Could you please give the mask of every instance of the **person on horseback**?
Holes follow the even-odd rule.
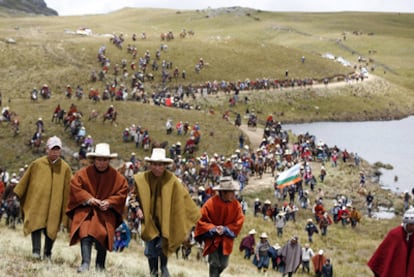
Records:
[[[61,107],[59,103],[55,108],[53,114],[52,119],[52,123],[54,119],[58,117],[59,112],[61,111]]]
[[[41,140],[41,132],[38,130],[36,130],[36,131],[32,137],[30,141],[30,145],[34,145]]]
[[[105,118],[110,119],[112,119],[114,111],[115,110],[113,105],[111,104],[108,109],[106,113],[105,114]]]
[[[7,106],[5,107],[4,107],[2,111],[2,115],[7,122],[10,122],[11,120],[11,114],[8,106]]]
[[[70,107],[67,115],[70,116],[76,113],[77,113],[77,109],[76,105],[72,103]]]
[[[47,99],[51,97],[51,93],[50,89],[47,84],[44,84],[41,89],[40,93],[43,98],[46,99]]]
[[[38,131],[40,131],[42,134],[44,131],[44,123],[41,117],[39,117],[36,123],[36,124]]]

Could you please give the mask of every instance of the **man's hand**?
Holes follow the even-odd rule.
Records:
[[[139,220],[145,219],[144,218],[143,212],[141,208],[138,208],[136,212],[136,214]]]
[[[221,236],[222,234],[223,236],[224,231],[224,227],[220,225],[221,226],[217,226],[216,229],[217,234]]]
[[[101,205],[101,201],[98,199],[95,198],[91,198],[88,200],[88,204],[91,206],[99,207]]]
[[[100,210],[105,211],[109,209],[110,205],[108,201],[106,200],[102,200],[104,201],[100,201],[100,205],[99,206]]]

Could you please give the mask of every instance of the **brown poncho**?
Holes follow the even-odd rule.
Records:
[[[91,236],[98,240],[100,244],[110,250],[112,250],[115,230],[122,222],[122,216],[128,191],[128,187],[126,179],[114,169],[110,166],[106,172],[97,172],[93,164],[78,171],[71,180],[70,196],[66,214],[72,219],[70,238],[70,245],[76,244],[81,239],[87,236]],[[108,201],[111,208],[106,211],[102,211],[97,207],[90,206],[84,204],[91,198]]]

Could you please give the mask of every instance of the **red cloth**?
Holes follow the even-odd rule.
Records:
[[[250,235],[245,236],[242,240],[239,247],[239,250],[242,251],[245,249],[250,249],[251,253],[255,252],[254,251],[255,242],[255,238],[254,235],[248,234]]]
[[[323,266],[326,262],[326,257],[323,255],[319,255],[319,254],[312,257],[312,261],[315,273],[320,273],[322,272],[322,268]]]
[[[66,213],[72,220],[70,236],[70,245],[77,243],[81,239],[89,235],[98,240],[102,246],[106,247],[108,250],[112,250],[114,239],[115,230],[122,222],[122,215],[124,210],[128,189],[128,185],[126,179],[114,169],[111,167],[106,171],[102,173],[96,171],[94,165],[80,169],[74,176],[71,181],[70,197]],[[107,200],[112,207],[106,211],[102,211],[97,207],[86,205],[83,203],[92,198],[96,198],[100,200]]]
[[[2,194],[4,193],[5,189],[4,183],[1,181],[0,182],[0,198],[2,198]]]
[[[374,273],[376,277],[388,277],[392,276],[405,277],[414,277],[414,235],[411,235],[409,241],[406,240],[407,233],[405,231],[402,226],[398,226],[390,231],[379,246],[369,261],[368,265]]]
[[[236,199],[231,202],[224,202],[218,194],[206,201],[201,210],[201,217],[196,226],[195,231],[195,238],[199,237],[216,227],[221,225],[229,228],[237,236],[241,230],[244,220],[244,216],[240,204]],[[234,239],[227,236],[214,235],[213,237],[204,239],[205,245],[203,252],[204,256],[214,252],[222,244],[223,255],[230,255],[233,248]]]

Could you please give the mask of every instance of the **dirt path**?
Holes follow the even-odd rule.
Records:
[[[270,173],[264,173],[262,178],[256,177],[254,176],[249,178],[249,184],[245,187],[244,192],[250,193],[268,188],[273,188],[274,178]],[[251,150],[255,151],[259,147],[263,137],[264,128],[257,127],[255,130],[248,128],[246,124],[242,124],[239,128],[242,130],[245,135],[249,138]]]

